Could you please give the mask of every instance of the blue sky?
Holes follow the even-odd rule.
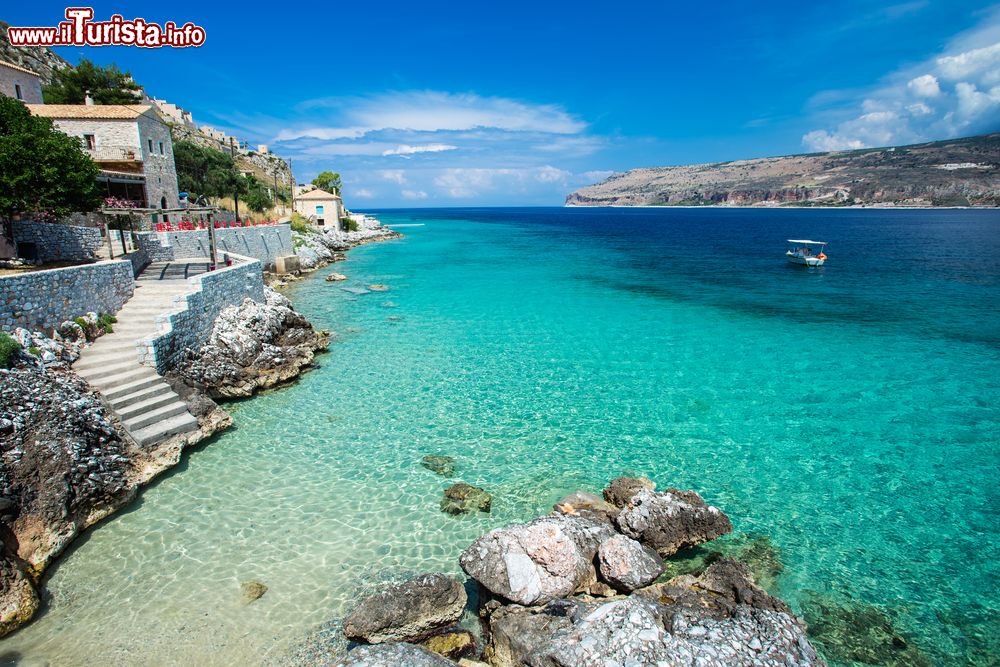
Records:
[[[708,3],[648,2],[320,2],[270,3],[150,2],[93,2],[97,20],[118,13],[161,23],[191,21],[207,29],[207,44],[197,49],[60,48],[59,53],[74,63],[81,56],[129,69],[150,94],[192,110],[196,121],[227,130],[292,159],[300,183],[326,168],[343,173],[348,207],[560,204],[571,190],[628,168],[715,161],[946,138],[1000,129],[1000,4],[964,1]],[[39,2],[7,5],[0,17],[14,25],[55,25],[65,5]]]

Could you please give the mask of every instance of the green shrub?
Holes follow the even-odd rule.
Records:
[[[108,334],[113,333],[113,324],[117,322],[117,317],[107,313],[101,313],[98,318],[98,325]]]
[[[317,233],[317,231],[307,218],[298,213],[293,213],[290,220],[290,226],[293,231],[300,234],[312,234]]]
[[[75,318],[74,317],[73,321],[86,331],[87,325],[87,321],[81,316],[79,316]]]
[[[34,346],[32,346],[28,348],[29,355],[30,354],[38,358],[42,357],[41,356],[41,352],[38,347]]]
[[[6,333],[0,332],[0,368],[10,368],[13,360],[17,353],[22,348],[16,340]]]
[[[346,230],[350,232],[355,232],[359,230],[359,226],[357,221],[348,217],[343,219]]]

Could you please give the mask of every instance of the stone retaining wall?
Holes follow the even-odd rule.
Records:
[[[16,244],[35,244],[36,259],[44,262],[57,261],[84,261],[94,259],[103,242],[101,231],[94,227],[81,227],[55,223],[46,223],[31,221],[14,221],[13,226],[13,234]],[[21,248],[18,253],[22,255],[25,249]]]
[[[161,332],[138,343],[140,362],[154,367],[162,374],[174,367],[183,359],[187,349],[197,349],[206,342],[214,325],[215,320],[224,308],[242,303],[248,297],[259,302],[264,302],[263,266],[260,260],[233,254],[234,265],[190,278],[191,291],[179,298],[174,310],[158,317]]]
[[[161,261],[172,261],[176,256],[174,250],[169,241],[169,233],[145,232],[136,232],[137,245],[146,255],[150,262]]]
[[[222,253],[237,254],[258,259],[267,267],[273,266],[276,257],[294,253],[289,224],[267,226],[232,228],[222,228],[215,230],[220,263],[222,259]],[[168,239],[173,252],[173,258],[209,257],[209,234],[207,230],[165,232],[158,234]]]
[[[10,331],[19,326],[31,330],[44,330],[56,328],[64,321],[89,312],[115,314],[134,293],[133,267],[129,260],[121,259],[90,264],[0,277],[0,328]]]

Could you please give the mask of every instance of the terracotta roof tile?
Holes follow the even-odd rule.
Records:
[[[32,104],[27,106],[31,113],[38,116],[60,119],[123,119],[128,120],[136,118],[153,108],[147,105],[65,105],[61,104],[45,105]]]

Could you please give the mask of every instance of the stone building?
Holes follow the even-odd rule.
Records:
[[[41,82],[39,75],[26,68],[0,60],[0,94],[20,100],[26,104],[43,104]]]
[[[314,189],[295,197],[295,210],[318,226],[339,229],[340,220],[343,214],[343,204],[340,196],[315,187]]]
[[[71,136],[79,137],[85,150],[97,165],[100,171],[99,180],[106,196],[129,200],[142,208],[175,208],[179,207],[178,186],[170,130],[150,105],[35,105],[29,104],[28,108],[34,115],[53,119],[57,129]]]

